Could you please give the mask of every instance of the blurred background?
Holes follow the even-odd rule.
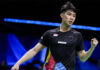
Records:
[[[59,26],[61,22],[60,13],[60,9],[63,4],[69,0],[0,0],[0,70],[10,70],[10,69],[22,56],[38,42],[42,34],[46,31],[50,29],[55,28]],[[77,16],[77,18],[73,26],[71,27],[82,33],[84,40],[85,50],[88,50],[90,47],[90,39],[96,37],[99,41],[100,43],[100,19],[99,21],[100,13],[100,4],[99,0],[71,0],[71,1],[76,7],[78,11]],[[78,58],[77,56],[76,60],[77,58],[76,66],[76,70],[100,70],[100,44],[98,44],[91,57],[84,63],[81,62]],[[41,51],[33,58],[30,60],[26,62],[21,65],[20,70],[42,70],[42,66],[44,62],[45,58],[46,48]]]

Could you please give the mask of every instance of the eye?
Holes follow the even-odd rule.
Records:
[[[73,16],[74,17],[76,17],[75,13]]]
[[[67,15],[71,16],[71,13],[69,12],[68,11]]]

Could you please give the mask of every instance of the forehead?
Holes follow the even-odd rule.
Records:
[[[65,13],[70,13],[74,15],[76,15],[76,13],[75,12],[71,10],[68,10],[64,13],[67,14]]]

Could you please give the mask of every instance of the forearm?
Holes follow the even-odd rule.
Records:
[[[84,62],[87,60],[88,60],[88,59],[92,54],[95,48],[93,47],[91,47],[88,51],[84,51],[86,52],[81,56],[80,60]]]
[[[19,65],[27,61],[36,55],[37,53],[34,49],[30,49],[27,53],[23,54],[25,55],[15,64]]]

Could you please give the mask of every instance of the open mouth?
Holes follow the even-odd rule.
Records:
[[[69,24],[72,24],[72,21],[69,21]]]

